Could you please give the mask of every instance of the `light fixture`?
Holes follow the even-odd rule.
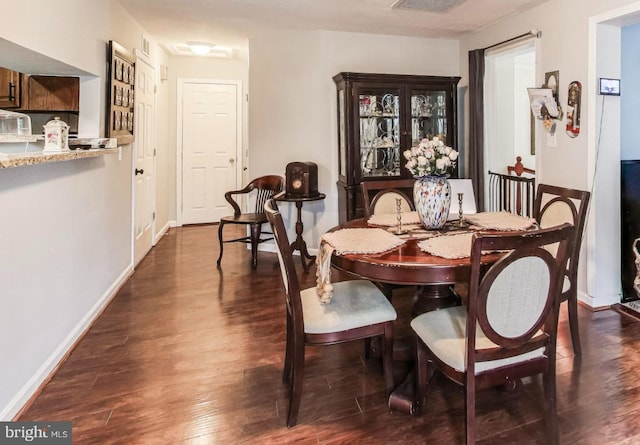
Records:
[[[198,55],[203,56],[208,54],[212,51],[215,46],[215,44],[209,42],[199,41],[190,41],[186,44],[192,52]]]

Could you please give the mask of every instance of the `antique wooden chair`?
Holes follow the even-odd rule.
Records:
[[[286,305],[286,348],[283,375],[283,381],[290,384],[290,395],[287,426],[291,427],[296,424],[302,394],[305,359],[305,346],[327,345],[379,336],[384,336],[382,349],[384,377],[387,395],[393,390],[393,322],[397,316],[393,307],[379,289],[368,280],[356,280],[333,283],[333,297],[327,305],[320,302],[315,286],[304,290],[300,289],[286,230],[280,213],[277,208],[275,200],[271,199],[265,204],[265,213],[271,225],[275,239],[283,280]]]
[[[402,199],[401,206],[401,211],[405,212],[415,210],[413,199],[413,189],[414,179],[400,179],[396,180],[363,181],[361,185],[364,208],[364,215],[367,219],[374,214],[378,213],[396,213],[396,198]]]
[[[535,194],[535,176],[522,176],[523,172],[529,175],[535,175],[535,170],[524,167],[521,162],[521,157],[517,156],[515,166],[507,166],[507,174],[496,173],[491,171],[488,172],[489,190],[489,211],[505,211],[524,216],[533,217],[533,206]]]
[[[570,329],[573,349],[576,356],[581,356],[581,346],[580,342],[577,295],[577,276],[582,237],[586,221],[590,196],[589,192],[543,184],[539,183],[534,206],[534,216],[540,227],[548,227],[567,222],[575,226],[573,249],[569,253],[569,260],[563,284],[561,302],[567,301]]]
[[[558,432],[556,414],[556,384],[555,380],[557,327],[561,287],[568,254],[572,248],[574,228],[570,224],[528,232],[494,234],[486,233],[474,234],[471,251],[470,297],[467,306],[453,307],[425,313],[415,318],[410,324],[417,337],[417,384],[416,407],[419,412],[424,404],[426,387],[434,366],[448,378],[464,387],[466,418],[466,444],[475,444],[475,398],[477,389],[504,384],[526,376],[542,373],[544,390],[544,414],[549,443],[558,444]],[[482,251],[509,251],[483,274]],[[555,255],[545,247],[559,242]]]
[[[268,223],[263,209],[265,202],[275,194],[282,190],[283,180],[280,176],[272,175],[257,178],[251,181],[247,186],[240,190],[225,192],[225,198],[234,210],[234,214],[220,218],[218,233],[220,252],[217,261],[217,267],[220,268],[223,252],[224,243],[233,242],[251,243],[252,261],[252,267],[255,269],[257,265],[257,258],[258,244],[273,239],[272,237],[262,238],[261,236],[263,224]],[[244,225],[250,227],[250,235],[230,240],[223,240],[223,229],[225,224]],[[239,204],[234,200],[233,195],[242,195],[246,196],[255,191],[255,206],[252,213],[242,213]],[[264,233],[271,235],[270,231]]]

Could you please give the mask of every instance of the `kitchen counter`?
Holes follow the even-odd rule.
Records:
[[[5,154],[0,154],[0,168],[9,168],[21,166],[71,160],[85,158],[95,157],[110,154],[114,154],[119,153],[120,148],[114,148],[80,149],[57,153],[44,153],[40,151]]]

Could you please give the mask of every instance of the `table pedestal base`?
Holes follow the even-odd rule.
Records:
[[[453,285],[443,284],[437,285],[419,286],[414,297],[412,308],[412,316],[415,317],[423,313],[448,307],[456,306],[460,304],[460,298],[453,290]],[[414,415],[418,414],[420,407],[416,398],[414,365],[408,364],[412,368],[400,385],[396,387],[390,396],[388,401],[388,405],[390,409]],[[394,360],[412,362],[415,360],[415,346],[412,338],[405,341],[399,341],[394,344]]]
[[[325,195],[321,193],[311,197],[299,196],[289,196],[283,193],[274,198],[278,201],[294,202],[297,210],[297,218],[295,226],[296,235],[296,239],[289,245],[292,252],[296,250],[300,251],[300,257],[302,266],[305,273],[308,273],[311,266],[314,262],[316,257],[309,254],[307,249],[307,245],[302,236],[304,229],[302,218],[302,211],[303,203],[307,201],[316,201],[325,199]]]
[[[416,400],[415,393],[416,392],[414,386],[415,374],[412,369],[404,380],[392,393],[389,397],[388,404],[389,408],[395,411],[398,411],[410,414],[411,416],[418,414],[418,404]]]
[[[448,307],[456,306],[460,304],[460,299],[457,294],[453,291],[453,285],[445,284],[437,285],[419,286],[415,295],[414,298],[412,310],[412,314],[414,317],[427,312]]]

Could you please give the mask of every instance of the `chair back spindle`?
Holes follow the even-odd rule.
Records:
[[[254,213],[260,213],[264,212],[264,206],[267,201],[273,197],[276,191],[271,189],[258,189],[256,199],[256,203]]]

